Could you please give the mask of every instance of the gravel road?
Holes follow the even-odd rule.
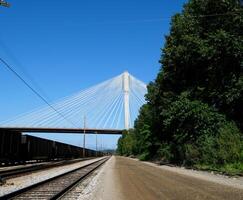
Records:
[[[115,157],[113,156],[106,164],[94,180],[95,184],[91,182],[93,187],[89,188],[90,193],[84,192],[79,198],[84,200],[88,199],[99,200],[114,200],[112,199],[121,200],[163,200],[170,199],[181,200],[185,199],[192,200],[203,199],[226,200],[234,200],[243,199],[243,189],[228,186],[214,182],[183,174],[164,169],[131,159],[122,157]]]

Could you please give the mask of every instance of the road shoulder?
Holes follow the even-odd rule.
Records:
[[[159,165],[151,162],[145,161],[139,161],[138,159],[134,158],[128,158],[138,162],[140,162],[145,164],[151,166],[164,170],[177,173],[183,175],[189,176],[195,178],[207,181],[219,184],[232,187],[239,189],[243,189],[243,177],[231,177],[214,173],[214,172],[203,171],[190,169],[187,169],[183,167],[170,166],[164,165]]]

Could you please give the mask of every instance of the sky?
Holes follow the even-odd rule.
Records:
[[[39,1],[19,0],[7,0],[11,4],[11,8],[0,7],[0,21],[1,25],[0,38],[0,57],[7,61],[19,74],[50,102],[54,101],[82,90],[118,75],[126,70],[134,76],[146,83],[154,80],[160,68],[159,60],[161,55],[161,50],[165,42],[165,37],[170,31],[170,18],[176,13],[181,11],[186,0],[155,0],[151,1],[145,0],[91,0],[87,1],[83,0],[43,0]],[[46,104],[34,94],[12,73],[0,63],[0,122],[45,105]],[[83,144],[83,136],[70,134],[33,134],[40,137],[44,137],[79,146]],[[98,148],[116,148],[118,136],[98,135]],[[86,135],[86,147],[95,149],[95,135]]]

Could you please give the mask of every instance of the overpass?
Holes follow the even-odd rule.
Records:
[[[113,129],[92,129],[74,128],[40,128],[22,127],[0,127],[0,132],[5,131],[17,132],[28,133],[79,133],[98,134],[105,134],[118,135],[122,134],[123,130]]]

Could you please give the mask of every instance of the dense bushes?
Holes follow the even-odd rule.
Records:
[[[243,21],[243,8],[239,0],[191,0],[185,5],[182,14],[176,14],[172,19],[170,35],[166,37],[166,44],[162,51],[162,56],[160,62],[162,66],[155,80],[148,85],[147,104],[142,107],[135,123],[134,129],[120,139],[118,145],[118,153],[125,155],[139,155],[142,160],[154,158],[160,159],[165,162],[224,170],[243,170],[243,56],[243,37],[242,33]]]
[[[184,163],[191,164],[195,161],[200,162],[205,162],[205,158],[208,154],[212,153],[211,157],[209,154],[208,159],[213,157],[213,150],[215,147],[215,141],[212,141],[212,138],[216,138],[220,136],[220,132],[227,123],[225,118],[223,115],[219,114],[207,105],[196,100],[192,101],[183,96],[169,105],[166,113],[162,113],[163,123],[163,132],[167,141],[165,141],[172,144],[173,157],[169,161],[176,163]],[[202,144],[202,147],[199,146]],[[212,152],[209,150],[212,149]]]
[[[118,150],[119,154],[127,156],[133,154],[137,153],[134,150],[134,149],[136,146],[135,141],[136,143],[136,138],[135,140],[134,135],[131,129],[130,133],[129,135],[127,131],[124,131],[122,136],[123,137],[119,138],[118,143],[118,147],[117,152]]]

